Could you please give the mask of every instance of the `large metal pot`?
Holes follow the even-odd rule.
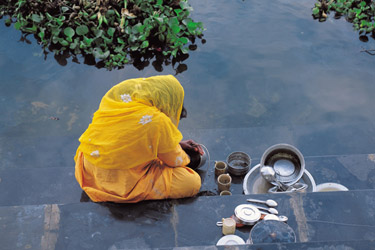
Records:
[[[287,144],[277,144],[268,148],[263,154],[261,158],[260,167],[261,169],[266,166],[273,168],[276,173],[276,179],[280,182],[288,186],[290,186],[298,182],[304,174],[305,170],[305,161],[303,156],[301,152],[295,147],[291,145]],[[277,185],[277,183],[272,182],[272,184]]]

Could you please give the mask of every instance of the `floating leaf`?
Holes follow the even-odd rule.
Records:
[[[147,48],[149,46],[149,42],[146,40],[147,41],[143,41],[141,45],[141,48]]]
[[[14,25],[15,29],[20,30],[21,26],[22,27],[21,23],[17,21]]]
[[[63,46],[68,46],[69,45],[68,41],[62,39],[62,40],[59,41],[59,43]]]
[[[320,12],[319,8],[315,7],[313,9],[313,14],[316,15]]]
[[[42,17],[40,15],[36,14],[32,14],[32,20],[37,23],[40,23],[42,21]]]
[[[62,12],[65,12],[69,10],[69,8],[64,6],[64,7],[61,8]]]
[[[176,34],[180,32],[181,29],[180,28],[178,25],[174,25],[170,28],[172,28],[174,34],[175,33]]]
[[[76,30],[77,35],[81,36],[86,35],[89,31],[88,27],[85,25],[81,25],[77,27]]]
[[[182,37],[177,40],[184,44],[187,44],[189,40],[187,39],[189,38],[183,37]]]
[[[114,34],[116,29],[111,27],[112,28],[108,28],[107,33],[109,36],[113,37]]]
[[[34,33],[37,31],[37,27],[38,26],[34,25],[30,28],[27,28],[23,29],[27,32]]]
[[[75,31],[70,27],[68,27],[64,29],[64,34],[68,37],[73,37],[75,33]]]
[[[44,31],[40,31],[38,34],[39,37],[43,40],[45,36],[45,32]]]
[[[195,31],[198,25],[198,24],[192,21],[187,24],[187,25],[189,32],[191,32]]]
[[[83,40],[84,42],[87,46],[91,46],[91,44],[93,41],[93,39],[89,38],[88,38],[85,36]]]

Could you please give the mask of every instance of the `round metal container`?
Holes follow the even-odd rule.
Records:
[[[228,171],[230,173],[238,176],[245,175],[249,170],[251,164],[251,160],[250,156],[243,152],[233,152],[227,157]]]
[[[272,167],[275,171],[277,180],[287,185],[292,185],[296,183],[300,180],[304,173],[305,169],[305,163],[304,158],[301,152],[295,147],[291,145],[287,144],[276,144],[267,149],[262,155],[260,163],[261,167],[268,166]],[[272,184],[276,185],[276,183],[272,183]]]
[[[259,164],[255,166],[245,175],[243,183],[243,188],[245,195],[252,194],[264,194],[268,193],[268,190],[273,187],[273,185],[267,181],[261,176],[260,171],[260,164]],[[315,192],[317,187],[314,179],[307,169],[306,168],[302,177],[299,182],[300,183],[304,183],[308,185],[306,192]]]
[[[249,236],[249,241],[251,244],[272,243],[292,243],[296,242],[296,236],[294,230],[290,226],[283,222],[275,220],[264,220],[257,223],[251,230]]]
[[[243,205],[238,205],[235,209],[235,216],[240,220],[242,224],[247,225],[253,225],[257,222],[258,222],[261,216],[259,209],[252,205],[246,204],[241,204]]]
[[[233,245],[240,245],[245,244],[245,241],[243,239],[236,235],[226,235],[219,239],[219,240],[216,245],[218,246]]]

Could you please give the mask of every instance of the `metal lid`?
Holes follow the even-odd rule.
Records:
[[[245,244],[245,242],[241,237],[234,235],[226,235],[219,239],[219,240],[216,245],[218,246],[231,245],[236,245]]]
[[[259,209],[252,205],[247,204],[243,204],[238,206],[235,208],[235,216],[240,220],[245,223],[254,223],[258,221],[260,219],[261,215]]]

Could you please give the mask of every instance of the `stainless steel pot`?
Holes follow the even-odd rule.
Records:
[[[259,210],[259,209],[252,205],[246,204],[241,204],[236,207],[234,212],[236,217],[242,224],[246,225],[250,225],[250,226],[255,224],[259,221],[261,217],[261,213]]]

